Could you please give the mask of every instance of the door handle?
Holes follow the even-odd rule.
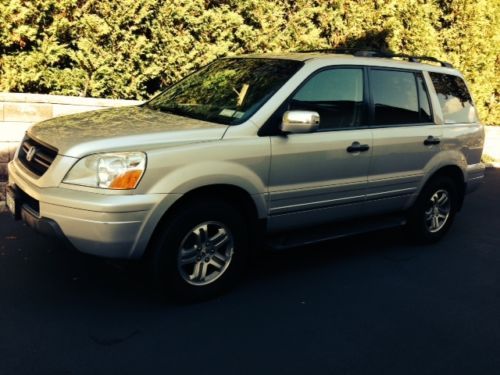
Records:
[[[346,148],[347,152],[351,153],[364,152],[369,150],[369,145],[365,144],[360,144],[359,142],[355,141],[348,147]]]
[[[432,136],[431,135],[427,137],[428,138],[424,140],[423,144],[427,146],[432,145],[436,145],[440,143],[440,139]]]

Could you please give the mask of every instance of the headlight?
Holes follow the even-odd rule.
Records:
[[[142,152],[124,152],[118,153],[95,154],[83,158],[78,161],[67,174],[63,181],[65,183],[100,188],[121,190],[132,189],[136,188],[144,172],[146,165],[146,154]]]

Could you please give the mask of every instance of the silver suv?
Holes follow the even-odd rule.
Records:
[[[423,242],[437,241],[445,234],[462,205],[465,193],[476,189],[484,176],[484,165],[480,162],[485,134],[461,74],[447,63],[430,58],[389,55],[372,52],[337,53],[321,51],[278,55],[252,55],[220,59],[181,80],[143,105],[85,113],[48,120],[30,127],[9,167],[8,206],[15,216],[40,231],[61,236],[82,252],[113,258],[147,258],[160,285],[180,297],[192,299],[209,297],[230,287],[242,272],[253,249],[263,247],[286,248],[384,227],[405,225]],[[438,64],[422,64],[421,60],[432,60]]]

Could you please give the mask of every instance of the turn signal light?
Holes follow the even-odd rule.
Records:
[[[143,170],[131,170],[133,171],[128,171],[116,177],[110,184],[109,188],[122,190],[129,189],[135,189],[135,188],[140,180],[142,175]]]

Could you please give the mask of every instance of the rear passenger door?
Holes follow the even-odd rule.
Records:
[[[366,208],[368,214],[387,213],[404,209],[411,201],[424,177],[426,167],[431,159],[440,151],[442,132],[442,126],[434,123],[431,104],[423,73],[418,71],[372,67],[369,70],[371,115],[370,120],[373,131],[373,144],[372,157],[369,169]]]

